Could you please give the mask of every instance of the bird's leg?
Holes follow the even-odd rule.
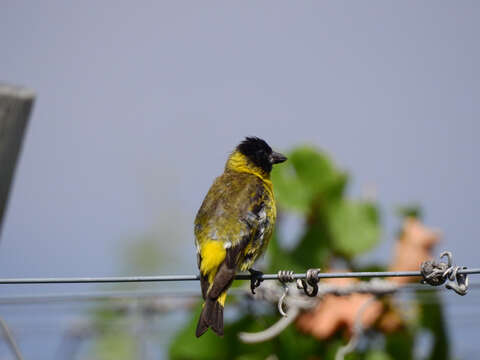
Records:
[[[252,269],[247,270],[250,272],[251,276],[250,286],[252,294],[255,294],[255,288],[259,287],[261,283],[263,280],[263,272],[256,270]]]

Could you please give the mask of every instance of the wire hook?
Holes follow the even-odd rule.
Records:
[[[281,270],[279,271],[278,272],[278,278],[281,283],[282,283],[284,291],[278,301],[277,307],[279,312],[283,317],[287,317],[287,313],[284,310],[284,303],[285,299],[288,294],[289,288],[286,282],[290,282],[294,281],[294,272],[289,270]]]
[[[283,308],[284,302],[285,299],[288,294],[289,289],[287,285],[285,284],[282,286],[284,287],[284,291],[280,298],[279,297],[278,305],[277,303],[279,313],[284,317],[287,317],[287,313],[285,312]]]
[[[318,292],[318,281],[319,283],[318,274],[321,269],[317,268],[315,269],[308,269],[306,275],[306,281],[302,279],[298,279],[297,282],[297,288],[299,289],[303,289],[304,293],[309,297],[313,297],[317,296]],[[313,288],[310,292],[308,289],[308,284],[309,285]]]
[[[462,296],[467,295],[469,283],[467,274],[460,274],[457,272],[461,269],[466,269],[466,267],[455,266],[457,267],[450,268],[447,271],[451,270],[447,280],[449,280],[445,286],[447,289],[454,290],[458,294]]]
[[[440,259],[444,257],[448,258],[447,259],[447,265],[450,269],[452,267],[453,261],[453,256],[451,252],[449,251],[445,251],[440,254]]]

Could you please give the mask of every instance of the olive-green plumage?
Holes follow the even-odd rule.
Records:
[[[230,286],[237,270],[244,271],[250,269],[255,261],[264,253],[273,231],[276,217],[276,210],[272,184],[270,180],[272,165],[287,160],[284,156],[271,150],[267,143],[257,138],[246,138],[234,151],[228,159],[224,173],[215,180],[198,211],[195,221],[195,234],[201,280],[202,295],[205,301],[195,334],[200,337],[209,327],[219,335],[223,335],[223,309],[227,290]]]

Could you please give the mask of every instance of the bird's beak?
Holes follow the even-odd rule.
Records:
[[[280,153],[273,151],[271,155],[271,162],[272,164],[276,164],[281,163],[287,160],[287,157]]]

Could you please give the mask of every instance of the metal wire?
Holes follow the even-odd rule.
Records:
[[[18,294],[0,295],[0,305],[14,305],[43,304],[69,302],[83,302],[106,301],[145,299],[145,300],[163,298],[200,298],[201,295],[197,289],[173,290],[161,289],[155,290],[124,290],[102,291],[71,292],[22,295]],[[403,292],[408,291],[417,291],[429,293],[443,289],[422,284],[406,284],[399,287],[399,290]],[[237,296],[244,295],[249,292],[242,288],[234,288],[229,290],[229,294]],[[474,283],[470,285],[471,290],[480,289],[480,283]]]
[[[124,300],[129,299],[173,298],[181,297],[184,298],[195,298],[200,297],[199,291],[197,290],[174,291],[168,290],[164,291],[160,290],[130,290],[128,291],[102,291],[84,292],[62,293],[56,293],[29,295],[0,295],[0,305],[18,305],[34,303],[54,303],[68,301],[74,302],[78,301],[82,302],[95,301]],[[231,289],[229,293],[238,293],[234,290],[241,290],[239,289]]]
[[[0,284],[47,284],[70,283],[120,283],[135,282],[196,281],[200,279],[199,275],[161,275],[159,276],[136,276],[114,277],[63,277],[41,278],[6,278],[0,279]],[[388,277],[422,277],[420,271],[394,271],[390,272],[387,271],[383,272],[354,272],[332,273],[318,273],[318,279],[331,278],[365,278]],[[458,270],[458,274],[480,274],[480,268],[474,268],[470,269]],[[278,280],[278,274],[263,274],[261,277],[262,280]],[[235,280],[251,280],[251,274],[237,274]],[[293,279],[306,279],[306,273],[293,274]]]

